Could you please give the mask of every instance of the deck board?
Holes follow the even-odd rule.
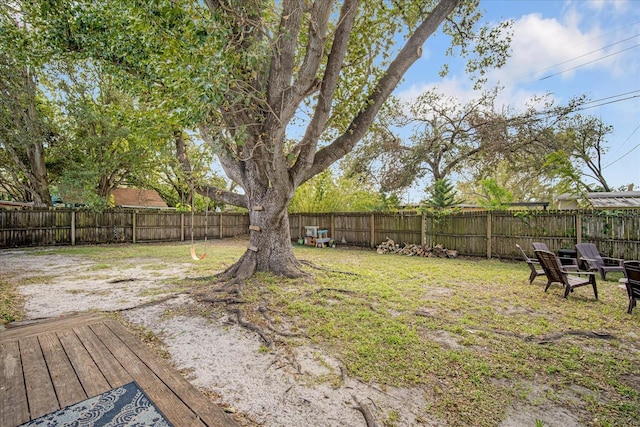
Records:
[[[152,356],[144,347],[141,342],[137,340],[130,334],[124,334],[125,327],[112,320],[104,323],[114,331],[137,356],[167,384],[172,384],[172,388],[175,394],[183,401],[189,401],[193,410],[196,411],[207,425],[223,425],[224,420],[219,416],[222,414],[206,410],[206,401],[198,398],[201,393],[196,389],[185,379],[180,374],[163,363],[159,359]]]
[[[164,407],[163,412],[166,417],[179,425],[202,426],[195,414],[183,405],[181,401],[177,398],[157,376],[153,375],[152,371],[128,348],[122,344],[116,335],[107,327],[102,323],[91,325],[92,329],[96,334],[109,348],[113,349],[113,354],[120,363],[125,366],[130,375],[135,378],[140,387],[144,389],[147,394],[159,407]]]
[[[60,408],[42,351],[37,336],[29,336],[19,341],[21,355],[30,416],[34,419]]]
[[[112,354],[89,327],[87,324],[74,329],[77,335],[96,363],[100,368],[102,374],[112,388],[119,387],[134,380],[129,374],[115,358]]]
[[[92,397],[105,392],[112,388],[89,353],[75,333],[69,330],[65,330],[57,333],[58,338],[65,349],[71,364],[87,396]]]
[[[41,346],[58,401],[61,408],[65,407],[88,398],[58,338],[55,334],[47,334],[39,337],[40,346]]]
[[[29,420],[29,412],[27,404],[26,391],[23,374],[19,346],[17,341],[11,341],[0,345],[0,360],[3,362],[0,371],[0,425],[18,425]]]
[[[174,426],[215,426],[234,427],[238,424],[228,416],[118,322],[96,314],[70,316],[54,320],[19,326],[0,331],[0,426],[12,427],[130,382],[134,380]]]

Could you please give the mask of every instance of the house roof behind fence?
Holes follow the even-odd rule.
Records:
[[[31,207],[35,206],[33,202],[18,202],[12,201],[0,200],[0,208],[16,208]]]
[[[158,193],[154,190],[150,190],[133,188],[117,188],[112,193],[115,206],[126,207],[160,208],[167,208],[168,206]]]
[[[594,209],[617,209],[640,208],[640,191],[625,191],[621,192],[598,192],[586,193],[584,197],[572,195],[562,195],[555,197],[561,209],[563,204],[570,205],[570,202],[580,202],[584,201],[591,205]],[[571,209],[572,207],[567,207]]]

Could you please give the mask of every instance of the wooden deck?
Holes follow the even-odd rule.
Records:
[[[235,422],[118,322],[95,314],[73,316],[0,330],[0,426],[12,427],[136,380],[139,385],[174,426],[238,426]]]

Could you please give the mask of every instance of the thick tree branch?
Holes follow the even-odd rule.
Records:
[[[269,69],[267,92],[267,102],[268,108],[264,113],[265,120],[262,133],[256,139],[260,141],[263,146],[257,147],[260,152],[260,159],[269,161],[271,165],[267,164],[261,165],[259,169],[266,172],[269,182],[276,183],[279,188],[288,188],[287,176],[287,170],[283,147],[285,136],[286,126],[296,107],[291,105],[291,87],[295,65],[296,48],[303,20],[304,4],[303,0],[283,0],[279,28],[273,47],[273,52]]]
[[[205,185],[195,186],[194,189],[197,193],[203,196],[219,201],[223,203],[232,205],[234,206],[247,208],[248,206],[247,198],[245,195],[232,192],[222,189],[218,187]]]
[[[333,8],[333,1],[325,0],[323,1],[315,1],[312,8],[308,28],[308,41],[305,52],[305,57],[298,73],[292,89],[292,98],[290,104],[289,109],[283,112],[283,119],[289,120],[294,113],[297,107],[305,97],[319,89],[320,82],[317,78],[317,74],[322,61],[326,40],[329,17]]]
[[[336,29],[331,50],[326,67],[318,96],[315,112],[311,121],[300,144],[300,153],[292,169],[291,175],[295,186],[302,182],[299,177],[312,166],[318,140],[323,131],[330,116],[331,105],[346,53],[349,39],[361,0],[346,0],[342,6],[338,25]]]
[[[290,87],[294,69],[296,48],[302,22],[303,12],[302,0],[283,0],[283,7],[279,26],[280,30],[276,40],[270,66],[268,82],[269,80],[269,85],[267,93],[267,101],[270,106],[272,111],[276,113],[276,119],[281,123],[281,114],[290,97]]]
[[[305,158],[301,155],[291,172],[294,182],[299,185],[327,168],[352,150],[355,145],[364,135],[385,101],[395,88],[411,65],[421,56],[422,46],[431,35],[436,31],[439,26],[454,10],[461,0],[442,0],[437,5],[411,36],[399,54],[389,66],[386,72],[374,89],[370,99],[365,108],[358,113],[349,126],[346,132],[329,145],[318,151],[314,158],[313,153],[307,152]],[[313,162],[310,168],[306,168],[299,164],[302,161]]]

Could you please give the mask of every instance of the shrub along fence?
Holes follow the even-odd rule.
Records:
[[[462,212],[441,216],[412,212],[400,214],[386,213],[370,213],[290,214],[290,234],[294,241],[305,235],[305,226],[315,226],[329,231],[329,235],[339,244],[344,241],[351,245],[374,247],[389,238],[400,244],[411,243],[433,246],[439,244],[449,249],[456,249],[461,255],[519,259],[516,242],[532,254],[531,243],[537,241],[546,243],[551,250],[572,249],[577,242],[595,242],[603,255],[631,259],[640,259],[640,210],[622,210],[618,211],[498,211]],[[31,246],[182,241],[193,239],[234,237],[249,233],[249,216],[243,213],[185,213],[173,211],[141,210],[113,210],[101,213],[84,210],[62,209],[25,209],[21,210],[0,210],[0,247],[16,247]]]

